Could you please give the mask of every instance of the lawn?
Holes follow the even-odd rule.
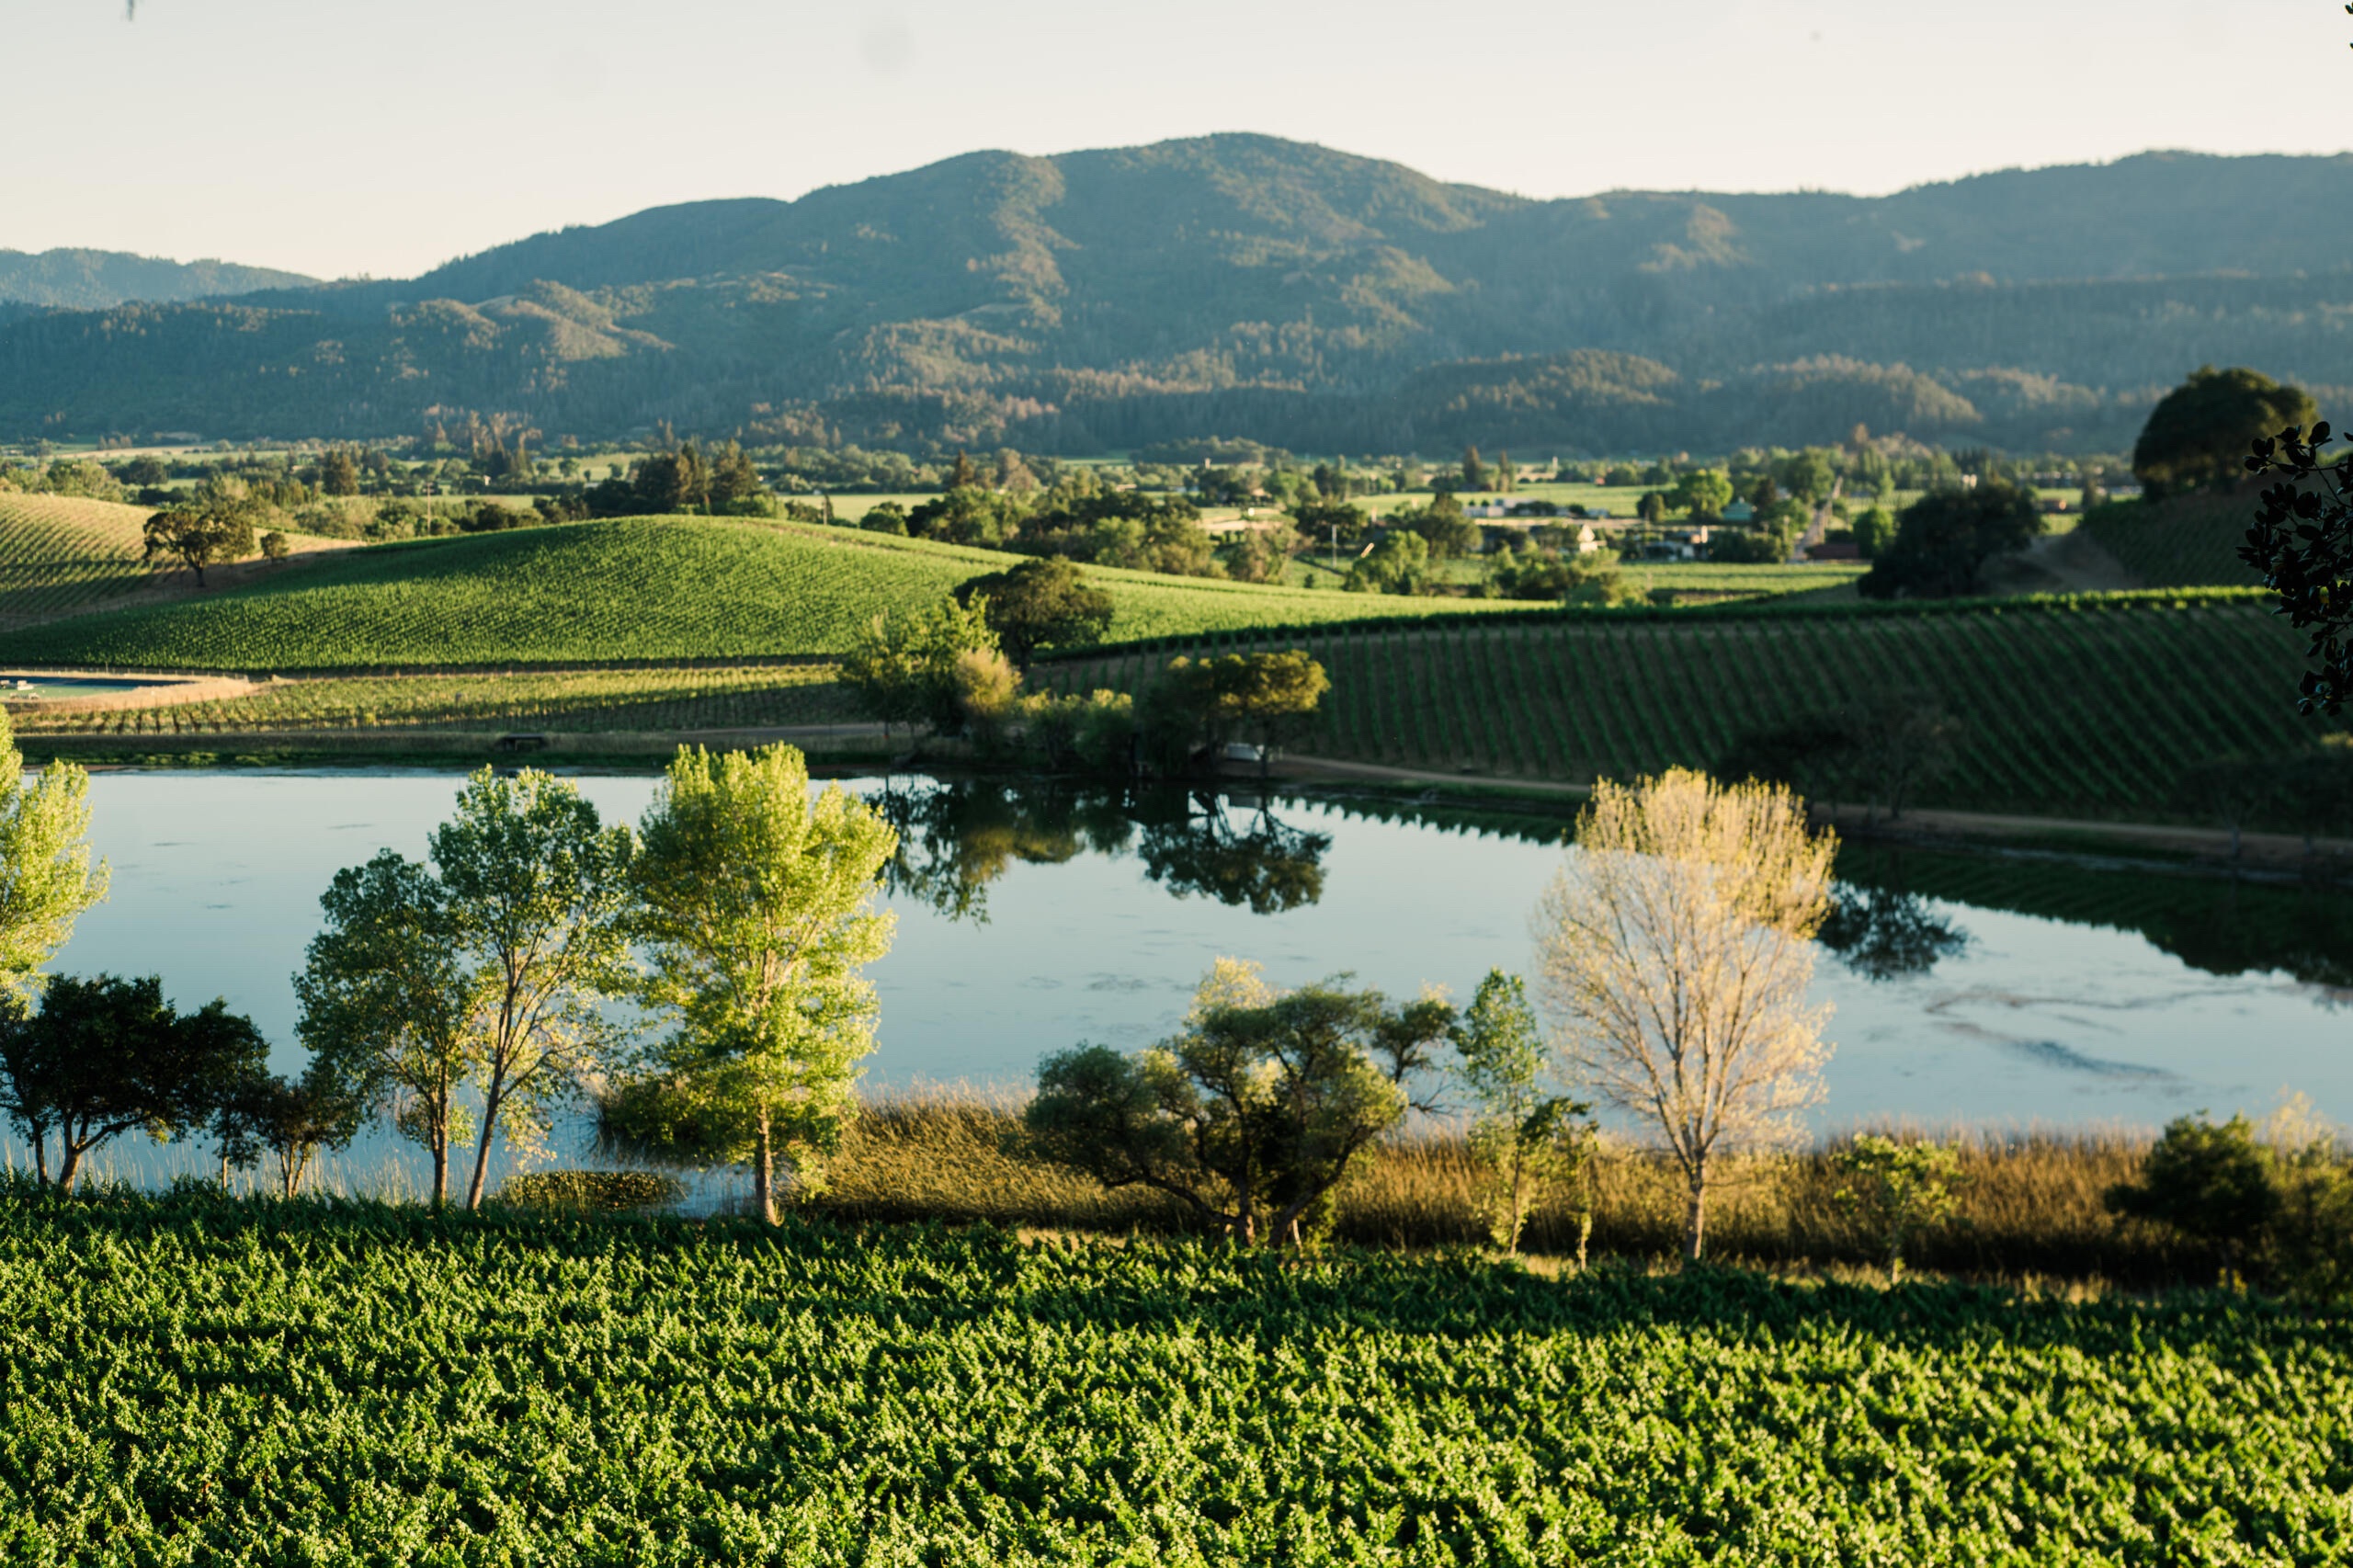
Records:
[[[1004,1231],[794,1223],[771,1235],[737,1222],[470,1218],[368,1205],[106,1197],[63,1203],[13,1194],[0,1211],[0,1552],[19,1562],[836,1563],[1787,1563],[2330,1562],[2353,1554],[2353,1338],[2341,1324],[2234,1296],[2071,1303],[1956,1286],[1792,1285],[1718,1270],[1657,1278],[1613,1269],[1558,1280],[1476,1256],[1333,1254],[1302,1261],[1186,1244],[1020,1242]]]

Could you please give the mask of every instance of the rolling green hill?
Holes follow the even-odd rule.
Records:
[[[26,664],[236,671],[739,659],[837,654],[877,611],[933,601],[969,577],[1005,569],[1017,558],[999,553],[813,526],[656,517],[405,542],[347,551],[295,574],[233,590],[0,634],[0,660]],[[1484,601],[1388,599],[1105,570],[1089,573],[1115,599],[1114,642],[1279,624],[1512,608]]]
[[[2298,718],[2293,706],[2302,643],[2254,594],[2087,596],[2080,599],[1984,601],[1944,608],[1855,607],[1574,616],[1418,629],[1409,633],[1311,631],[1272,638],[1236,634],[1215,640],[1217,648],[1304,646],[1329,668],[1334,687],[1318,730],[1297,748],[1317,756],[1424,769],[1565,780],[1631,777],[1676,766],[1721,767],[1745,736],[1862,707],[1891,692],[1938,708],[1953,722],[1951,767],[1913,792],[1918,803],[2057,816],[2164,815],[2179,809],[2174,790],[2188,769],[2227,754],[2266,758],[2301,750],[2343,727]],[[1177,650],[1171,646],[1047,665],[1040,677],[1066,689],[1137,687]]]
[[[84,612],[148,584],[153,573],[142,557],[142,526],[150,509],[85,498],[42,494],[0,494],[0,631]]]

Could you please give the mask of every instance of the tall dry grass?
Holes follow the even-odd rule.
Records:
[[[1194,1226],[1182,1204],[1146,1191],[1107,1192],[1089,1178],[1026,1156],[1019,1137],[1020,1100],[1009,1095],[940,1088],[872,1101],[830,1169],[830,1188],[811,1206],[842,1220],[985,1221],[1017,1227],[1092,1232],[1183,1231]],[[1962,1149],[1959,1208],[1951,1221],[1908,1250],[1907,1267],[1973,1277],[2100,1278],[2124,1283],[2175,1279],[2197,1261],[2146,1229],[2121,1227],[2102,1205],[2105,1191],[2137,1176],[2148,1135],[2116,1129],[1947,1132]],[[1839,1205],[1836,1139],[1812,1151],[1729,1158],[1710,1197],[1709,1252],[1719,1258],[1766,1266],[1876,1265],[1880,1245]],[[1418,1248],[1483,1244],[1474,1197],[1479,1174],[1460,1131],[1434,1126],[1391,1136],[1361,1161],[1337,1196],[1335,1240],[1363,1245]],[[1605,1138],[1582,1196],[1539,1210],[1526,1233],[1527,1251],[1561,1257],[1577,1251],[1579,1207],[1591,1211],[1590,1256],[1645,1259],[1674,1254],[1680,1243],[1685,1199],[1680,1174],[1653,1152],[1625,1140]]]

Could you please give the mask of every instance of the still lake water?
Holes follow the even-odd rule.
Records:
[[[1286,986],[1346,970],[1398,995],[1435,983],[1465,1000],[1488,967],[1529,968],[1529,913],[1561,862],[1558,819],[1443,817],[1324,800],[1184,797],[1122,802],[1033,783],[848,780],[894,812],[909,842],[886,902],[900,920],[895,949],[872,971],[882,1009],[871,1087],[956,1081],[1019,1087],[1044,1054],[1083,1040],[1134,1048],[1169,1033],[1203,970],[1220,954],[1256,959]],[[1841,864],[1856,889],[1847,956],[1823,952],[1815,995],[1835,1005],[1827,1098],[1813,1118],[1824,1130],[1892,1116],[1930,1122],[2156,1123],[2191,1109],[2266,1111],[2291,1086],[2338,1122],[2353,1119],[2353,939],[2346,930],[2347,895],[2003,856],[1855,853]],[[420,858],[461,780],[431,772],[104,772],[92,778],[93,841],[114,868],[111,901],[87,914],[55,967],[67,972],[157,973],[183,1008],[222,995],[278,1042],[280,1069],[298,1064],[291,985],[331,874],[387,846]],[[577,782],[608,819],[636,820],[652,796],[652,777],[585,775]]]

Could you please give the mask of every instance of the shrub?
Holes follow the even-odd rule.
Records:
[[[1879,1135],[1860,1134],[1836,1156],[1836,1166],[1846,1179],[1835,1195],[1839,1204],[1874,1240],[1893,1279],[1900,1278],[1911,1241],[1945,1224],[1955,1209],[1961,1151],[1957,1146],[1927,1142],[1905,1142]]]
[[[492,1201],[506,1207],[556,1211],[618,1213],[644,1210],[674,1204],[686,1196],[684,1184],[673,1176],[651,1171],[565,1169],[517,1175],[506,1180]]]
[[[2235,1267],[2268,1228],[2280,1208],[2271,1153],[2258,1142],[2254,1126],[2242,1115],[2217,1126],[2201,1113],[2170,1122],[2145,1159],[2140,1182],[2117,1185],[2105,1198],[2112,1213],[2166,1226],[2217,1254],[2225,1267]]]

